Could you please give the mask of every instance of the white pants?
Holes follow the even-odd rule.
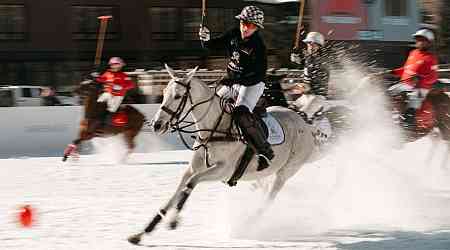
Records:
[[[403,92],[410,92],[407,94],[408,100],[407,107],[410,108],[418,109],[421,107],[422,103],[425,99],[430,90],[428,89],[418,88],[414,88],[414,87],[407,84],[401,83],[399,83],[392,86],[388,89],[388,91],[392,96],[398,95]]]
[[[257,84],[250,86],[244,86],[236,84],[229,86],[222,86],[217,93],[220,97],[225,98],[230,98],[235,100],[235,106],[244,106],[248,108],[251,113],[254,109],[258,101],[262,95],[265,87],[265,83],[261,82]]]
[[[304,94],[296,100],[293,104],[298,110],[304,112],[308,117],[309,118],[313,118],[313,115],[322,108],[325,112],[328,108],[328,104],[325,97],[324,96],[309,94]]]
[[[97,102],[106,102],[108,111],[113,113],[117,111],[121,104],[124,98],[123,96],[115,96],[108,92],[104,92],[106,93],[101,94],[97,100]]]

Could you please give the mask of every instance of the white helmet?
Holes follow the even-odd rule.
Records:
[[[317,32],[309,32],[306,37],[306,38],[302,41],[306,43],[310,42],[318,44],[322,46],[326,45],[325,44],[325,39],[323,35],[321,33]]]
[[[429,42],[433,42],[435,38],[434,34],[431,30],[424,28],[422,29],[420,29],[414,34],[413,35],[414,38],[418,37],[422,37],[426,38]]]

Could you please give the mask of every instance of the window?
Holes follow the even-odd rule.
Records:
[[[23,88],[22,91],[22,97],[31,98],[39,98],[40,96],[40,88]]]
[[[107,30],[105,35],[105,39],[119,39],[119,21],[118,8],[113,6],[72,6],[72,29],[73,39],[80,40],[93,40],[97,39],[97,34],[99,29],[100,21],[98,18],[99,16],[110,15],[114,17],[108,21]]]
[[[150,18],[152,30],[152,39],[157,40],[175,40],[177,37],[178,12],[176,8],[165,8],[155,7],[149,9]]]
[[[406,16],[407,14],[407,0],[385,0],[385,16]]]
[[[183,9],[183,36],[184,40],[199,40],[198,36],[199,26],[201,23],[201,9],[199,8],[185,8],[187,9]]]
[[[211,31],[213,36],[219,35],[237,23],[236,17],[237,13],[235,9],[207,8],[207,17],[206,24]],[[183,10],[183,32],[184,40],[198,40],[198,34],[199,26],[201,23],[201,8],[187,8]]]
[[[31,89],[29,88],[23,88],[22,91],[22,97],[32,97]]]
[[[238,21],[235,17],[240,12],[234,9],[228,9],[210,8],[212,9],[208,9],[208,24],[212,31],[216,33],[221,33],[229,29],[235,25],[236,25]]]
[[[0,5],[0,40],[21,40],[25,39],[26,26],[25,9],[24,5]]]

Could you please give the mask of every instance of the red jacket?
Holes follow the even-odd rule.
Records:
[[[433,84],[437,82],[438,78],[437,66],[438,62],[437,58],[431,53],[426,51],[422,51],[418,49],[414,49],[416,50],[411,51],[405,64],[402,68],[395,69],[393,72],[401,78],[400,80],[405,83],[419,88],[430,89],[432,88]],[[414,86],[414,82],[413,80],[416,76],[419,77],[417,86]]]
[[[135,83],[131,81],[131,78],[125,73],[120,71],[118,72],[113,72],[108,70],[96,79],[98,82],[103,83],[105,93],[106,92],[108,92],[115,96],[124,96],[128,90],[136,87]]]

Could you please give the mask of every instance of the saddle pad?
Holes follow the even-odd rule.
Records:
[[[424,101],[422,105],[416,112],[416,125],[417,129],[422,130],[427,130],[433,128],[435,119],[435,114],[433,109],[433,105],[431,101]]]
[[[281,144],[283,143],[285,139],[285,135],[283,129],[277,119],[274,117],[269,113],[267,113],[267,115],[263,117],[262,118],[266,127],[267,127],[268,133],[268,137],[267,141],[272,145],[276,145]]]
[[[126,126],[128,123],[128,115],[124,112],[116,112],[112,117],[111,122],[113,126],[120,127]]]

